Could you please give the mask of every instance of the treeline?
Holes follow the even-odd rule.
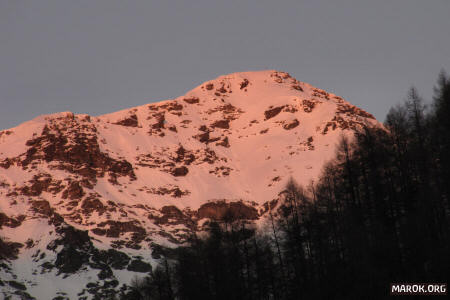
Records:
[[[207,236],[203,238],[193,236],[189,246],[173,250],[148,277],[134,282],[131,291],[124,295],[124,299],[383,299],[389,297],[389,284],[395,282],[446,282],[450,276],[449,218],[450,214],[450,80],[443,72],[439,77],[431,107],[427,109],[415,89],[411,90],[405,103],[390,110],[383,128],[366,128],[357,134],[354,140],[341,139],[334,161],[326,165],[320,179],[316,184],[303,188],[291,181],[286,187],[282,202],[269,212],[266,227],[258,231],[243,221],[212,223]]]

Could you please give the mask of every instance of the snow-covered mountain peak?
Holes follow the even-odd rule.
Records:
[[[190,232],[200,229],[205,220],[213,218],[219,219],[229,210],[236,217],[254,220],[264,215],[268,202],[275,201],[290,177],[305,185],[320,174],[323,164],[334,156],[336,143],[342,135],[350,136],[365,126],[381,126],[370,114],[354,106],[337,96],[297,80],[284,72],[270,70],[265,71],[232,73],[206,82],[175,99],[152,103],[96,117],[65,112],[38,117],[11,129],[0,131],[0,227],[3,236],[19,244],[19,259],[11,262],[11,267],[23,279],[38,282],[31,272],[41,272],[39,284],[49,286],[51,281],[59,281],[64,286],[63,276],[74,276],[84,284],[92,280],[83,275],[83,268],[88,269],[99,254],[98,249],[113,248],[129,256],[138,256],[150,249],[156,254],[158,245],[181,243]],[[82,256],[76,265],[63,259],[67,253],[57,247],[49,247],[51,243],[67,244],[68,237],[75,235],[84,241],[73,250]],[[114,277],[124,283],[132,277],[135,262],[126,260],[122,269],[108,272],[108,277],[99,276],[99,281]],[[51,289],[44,291],[31,284],[28,291],[44,295],[42,299],[50,299]],[[20,267],[24,260],[28,261],[30,270]],[[47,268],[43,272],[42,265],[47,262]],[[42,259],[40,253],[47,253]],[[126,267],[130,272],[121,271]]]

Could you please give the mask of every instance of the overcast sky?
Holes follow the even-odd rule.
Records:
[[[355,0],[265,1],[163,0],[159,1],[87,0],[0,0],[0,129],[13,127],[38,115],[64,111],[96,115],[179,96],[203,82],[224,74],[249,70],[276,69],[286,71],[298,79],[343,97],[352,103],[372,113],[382,122],[390,107],[403,99],[409,87],[414,84],[423,96],[430,97],[440,69],[450,70],[450,0]]]

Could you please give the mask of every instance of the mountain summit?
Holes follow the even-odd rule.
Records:
[[[119,288],[119,284],[126,283],[138,272],[148,272],[150,265],[146,260],[150,253],[157,260],[160,245],[170,246],[182,242],[191,231],[200,230],[204,220],[222,217],[225,210],[231,209],[236,217],[256,220],[264,214],[268,202],[275,200],[290,177],[305,185],[318,176],[324,163],[334,156],[336,144],[341,135],[351,136],[365,126],[381,126],[372,115],[354,106],[337,96],[297,80],[284,72],[270,70],[226,75],[204,83],[179,98],[144,105],[101,116],[77,115],[67,112],[38,117],[11,129],[0,131],[0,228],[4,239],[0,247],[0,257],[8,262],[0,267],[0,289],[5,295],[18,294],[40,299],[90,297],[101,289],[105,294]]]

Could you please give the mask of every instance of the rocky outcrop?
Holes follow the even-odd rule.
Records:
[[[113,124],[120,125],[128,127],[138,127],[138,119],[136,114],[132,114],[127,117],[119,121]]]
[[[12,260],[17,259],[17,256],[19,252],[19,249],[23,247],[25,245],[15,242],[5,241],[4,239],[0,237],[0,262],[3,260]]]
[[[270,75],[276,83],[280,83],[280,84],[284,82],[285,80],[290,79],[292,78],[289,73],[285,72],[277,71],[275,71],[270,74]]]
[[[62,249],[57,252],[57,256],[54,265],[58,270],[59,273],[73,273],[78,271],[83,265],[88,263],[89,259],[89,252],[92,251],[93,246],[87,231],[78,230],[71,226],[64,225],[56,227],[56,231],[60,237],[50,243],[47,247],[48,250],[55,251],[60,248],[57,246],[63,245]]]
[[[230,122],[227,118],[226,120],[218,120],[212,123],[210,126],[213,128],[229,129],[230,127]]]
[[[154,223],[158,225],[166,225],[168,224],[173,225],[177,225],[181,224],[186,225],[189,229],[194,229],[195,223],[191,216],[182,211],[175,206],[171,205],[172,206],[166,206],[162,207],[159,211],[160,215],[156,215],[150,214],[148,218],[154,220]]]
[[[82,203],[81,208],[83,212],[84,215],[90,215],[94,212],[98,212],[99,216],[103,215],[103,213],[105,213],[107,209],[105,205],[99,200],[95,194],[91,194],[91,195],[85,198]]]
[[[290,130],[296,127],[300,124],[298,120],[296,119],[293,120],[288,122],[286,122],[283,126],[283,128],[286,130]]]
[[[246,88],[249,84],[249,80],[248,79],[244,79],[240,84],[240,88],[241,90]]]
[[[188,195],[191,193],[187,190],[183,190],[178,187],[179,186],[171,185],[166,185],[168,186],[164,186],[156,188],[147,189],[147,193],[149,193],[157,195],[170,195],[175,198],[177,198]]]
[[[50,174],[44,173],[38,173],[40,174],[34,175],[32,179],[28,181],[28,184],[17,189],[16,190],[21,194],[27,196],[39,196],[43,192],[48,192],[53,194],[57,194],[64,188],[64,184],[59,180],[53,180]]]
[[[75,181],[72,181],[64,191],[63,190],[62,197],[64,199],[71,199],[69,200],[80,199],[84,194],[84,192],[79,182]]]
[[[130,271],[142,273],[147,273],[151,271],[152,269],[151,265],[141,260],[136,259],[131,261],[127,268],[128,271]]]
[[[291,87],[296,90],[303,92],[304,91],[302,87],[298,84],[293,84]]]
[[[210,115],[219,112],[221,113],[224,119],[229,120],[234,120],[238,119],[240,115],[244,113],[245,112],[241,109],[236,107],[229,103],[226,103],[228,104],[218,106],[208,110],[208,111],[205,112]]]
[[[277,115],[283,110],[284,106],[280,106],[278,107],[270,108],[264,112],[265,120],[271,119]]]
[[[189,170],[187,167],[183,166],[179,167],[177,167],[172,170],[171,174],[176,177],[181,176],[186,176],[188,174]]]
[[[130,221],[124,222],[109,220],[104,222],[97,224],[98,228],[91,230],[95,233],[99,235],[105,235],[108,237],[114,237],[116,238],[126,233],[130,232],[135,234],[141,236],[145,235],[145,229],[140,226],[139,222],[135,221]]]
[[[132,181],[135,177],[132,166],[128,161],[115,159],[106,154],[101,151],[97,140],[96,127],[89,122],[80,120],[71,115],[64,117],[50,119],[48,125],[45,126],[40,136],[27,141],[26,144],[29,148],[25,153],[14,160],[25,169],[30,166],[46,162],[51,164],[51,168],[63,170],[80,175],[88,179],[92,182],[95,182],[97,177],[102,177],[107,173],[114,178],[122,176],[128,176]]]
[[[355,106],[351,105],[347,103],[339,103],[337,107],[337,113],[342,115],[351,116],[359,116],[365,118],[371,119],[375,119],[373,115]]]
[[[113,269],[118,270],[122,270],[126,268],[131,258],[126,254],[120,251],[113,249],[109,249],[107,250],[97,250],[93,252],[92,259],[92,266],[99,269],[106,267],[104,266],[109,266]]]
[[[315,102],[307,99],[305,99],[302,101],[303,111],[307,113],[308,113],[312,112],[315,106]]]
[[[258,217],[258,212],[254,207],[246,205],[242,202],[230,202],[220,201],[218,202],[212,202],[204,204],[199,208],[197,213],[199,219],[206,218],[218,221],[224,221],[247,220],[256,220]]]
[[[230,146],[230,145],[228,137],[224,137],[220,142],[216,143],[216,146],[224,146],[222,147],[229,148]]]
[[[15,228],[21,225],[23,221],[26,217],[25,215],[21,215],[18,217],[17,218],[9,217],[5,214],[1,212],[0,213],[0,229],[4,226],[6,227]]]
[[[182,100],[189,104],[194,104],[199,103],[199,98],[197,97],[192,97],[188,98],[185,98]]]

